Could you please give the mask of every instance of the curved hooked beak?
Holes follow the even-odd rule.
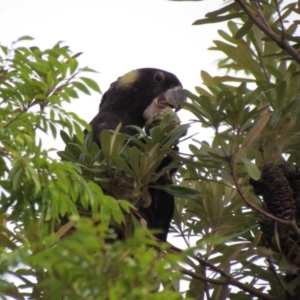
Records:
[[[161,95],[159,97],[157,100],[158,109],[159,108],[163,108],[167,106],[170,106],[171,108],[175,108],[175,112],[179,111],[182,107],[181,103],[187,101],[187,99],[183,92],[183,88],[181,86],[177,86],[169,89]]]

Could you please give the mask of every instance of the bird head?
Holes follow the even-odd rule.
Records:
[[[177,110],[181,107],[181,103],[186,101],[181,82],[179,80],[174,74],[163,70],[151,68],[144,68],[140,69],[134,70],[118,78],[116,82],[112,83],[109,90],[104,95],[99,107],[100,111],[114,111],[114,113],[118,112],[122,117],[123,126],[134,125],[144,127],[145,123],[155,115],[159,109],[164,109],[167,107]]]

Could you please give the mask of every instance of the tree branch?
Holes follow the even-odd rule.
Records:
[[[199,263],[204,265],[208,267],[225,278],[227,280],[216,280],[191,271],[187,270],[183,268],[180,271],[180,272],[193,278],[199,280],[206,282],[207,282],[218,285],[231,285],[237,287],[242,290],[249,293],[251,295],[257,296],[259,299],[266,300],[279,300],[279,299],[261,292],[255,288],[247,284],[244,284],[214,265],[206,260],[200,257],[196,256],[189,256],[192,258],[199,262]],[[181,253],[184,251],[170,244],[171,245],[171,249],[177,252]]]
[[[276,9],[278,14],[279,19],[282,31],[282,38],[285,39],[286,39],[285,30],[283,23],[283,21],[280,10],[278,0],[275,0]]]
[[[239,4],[243,11],[244,11],[257,27],[258,27],[269,37],[282,49],[289,53],[294,60],[299,64],[300,64],[300,55],[298,51],[290,45],[290,43],[284,37],[284,33],[281,38],[275,34],[268,24],[260,10],[258,3],[255,0],[255,7],[257,15],[256,16],[248,9],[247,5],[244,0],[235,0],[235,2]]]
[[[201,281],[210,283],[218,285],[226,285],[229,283],[226,281],[222,280],[218,280],[210,278],[186,269],[182,268],[180,270],[181,273],[189,276],[195,279],[201,280]]]

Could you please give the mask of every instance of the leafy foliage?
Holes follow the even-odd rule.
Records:
[[[171,254],[165,255],[165,247],[146,237],[147,232],[136,230],[136,236],[128,239],[126,243],[117,242],[112,244],[106,243],[107,238],[112,238],[108,230],[111,217],[120,226],[124,223],[125,217],[134,207],[127,201],[121,201],[103,193],[101,188],[107,176],[102,176],[102,170],[112,176],[123,170],[136,184],[136,195],[141,194],[139,177],[151,179],[151,171],[157,164],[156,157],[163,157],[152,144],[144,147],[154,147],[140,156],[136,147],[124,146],[125,136],[103,132],[101,138],[107,146],[103,148],[101,153],[90,137],[84,138],[82,126],[88,128],[88,124],[73,113],[66,112],[63,108],[63,104],[77,98],[80,92],[90,95],[90,89],[100,92],[97,82],[82,74],[95,71],[87,68],[79,68],[77,58],[81,53],[74,54],[66,47],[59,43],[50,49],[42,50],[34,46],[27,48],[19,45],[25,40],[33,40],[29,37],[22,37],[10,49],[1,45],[2,52],[0,70],[1,77],[0,94],[1,116],[0,141],[1,212],[1,227],[0,234],[1,252],[0,267],[1,271],[0,294],[4,300],[8,296],[18,299],[32,298],[37,299],[57,299],[61,298],[76,299],[144,299],[149,292],[156,291],[161,282],[165,287],[163,291],[153,294],[153,299],[180,299],[182,295],[173,289],[173,283],[179,279],[178,264],[179,255]],[[67,145],[66,150],[59,153],[63,160],[58,161],[53,149],[43,149],[39,133],[46,133],[56,139],[57,131],[61,131],[61,137]],[[163,130],[158,128],[152,133],[153,140],[158,139]],[[67,218],[65,224],[59,225],[61,218]],[[127,153],[122,158],[119,153],[123,149]],[[100,163],[104,161],[106,169],[101,169]],[[81,213],[85,210],[90,212],[88,216]],[[165,143],[173,143],[169,138]],[[116,163],[114,170],[111,163]],[[176,139],[176,131],[172,137]],[[151,160],[152,166],[147,163]]]
[[[256,296],[260,299],[299,299],[299,262],[291,258],[291,253],[298,256],[299,227],[300,219],[293,217],[290,223],[284,216],[293,210],[298,193],[294,193],[289,203],[284,202],[288,192],[291,197],[292,192],[287,185],[281,188],[277,174],[271,172],[264,181],[267,185],[264,196],[256,195],[249,183],[249,178],[259,181],[261,169],[270,163],[274,164],[299,166],[299,75],[298,52],[298,39],[293,37],[299,22],[287,23],[291,16],[296,18],[299,13],[298,3],[294,2],[284,5],[284,1],[241,1],[230,2],[220,9],[207,14],[205,18],[195,21],[193,25],[199,25],[227,21],[227,30],[219,30],[220,40],[213,41],[214,45],[210,50],[222,52],[226,57],[219,62],[219,67],[226,70],[227,75],[213,77],[203,70],[201,76],[205,88],[196,86],[196,93],[186,92],[192,102],[184,106],[193,113],[201,126],[213,128],[215,134],[211,143],[195,140],[190,149],[193,155],[181,170],[182,184],[191,186],[199,192],[199,201],[179,200],[176,222],[179,234],[185,234],[187,239],[193,237],[204,260],[194,267],[188,296],[212,299],[242,299],[239,290],[224,288],[222,279],[232,280],[229,284],[243,290],[243,299],[251,299]],[[272,227],[267,233],[267,238],[274,241],[277,247],[267,247],[261,241],[261,225],[264,219],[274,219]],[[206,276],[203,286],[193,289],[199,280],[197,276],[204,268]],[[246,286],[240,286],[242,282],[247,282],[254,289],[248,290]],[[274,35],[284,40],[285,46],[278,42]],[[278,213],[268,209],[276,206]],[[208,263],[218,266],[218,270],[212,268]],[[214,278],[219,278],[220,282],[213,282]],[[287,239],[294,242],[286,244]],[[281,230],[281,225],[288,229]],[[266,206],[267,201],[273,204]]]
[[[163,118],[159,125],[146,132],[138,127],[139,135],[129,138],[117,131],[102,131],[100,137],[102,149],[98,150],[89,133],[85,138],[81,128],[89,126],[75,115],[63,110],[62,104],[78,97],[79,92],[89,94],[90,90],[101,91],[92,79],[80,74],[93,70],[78,67],[77,55],[59,43],[52,48],[43,51],[35,47],[20,47],[15,44],[12,50],[1,45],[2,53],[0,71],[0,125],[1,229],[0,294],[18,299],[137,299],[299,299],[299,242],[300,232],[298,179],[299,153],[299,60],[297,29],[300,10],[298,2],[285,3],[279,0],[257,1],[236,0],[194,22],[195,26],[227,21],[227,29],[219,30],[219,38],[210,49],[224,54],[218,66],[227,73],[223,76],[212,76],[205,71],[201,72],[202,85],[197,86],[195,92],[185,91],[190,100],[184,107],[193,113],[200,130],[210,128],[215,132],[212,141],[193,140],[190,144],[191,156],[179,157],[171,148],[188,128],[183,124],[166,136],[173,124],[170,115]],[[172,232],[183,239],[187,246],[185,250],[157,241],[147,229],[135,207],[151,203],[147,187],[163,174],[180,164],[176,186],[156,187],[163,188],[177,197]],[[43,132],[56,137],[58,130],[66,146],[58,152],[61,162],[51,157],[50,150],[43,150],[38,133]],[[126,241],[106,242],[114,237],[109,228],[112,224],[126,231]],[[166,154],[174,157],[175,163],[168,166],[159,173],[154,172]],[[185,293],[178,293],[178,282],[182,278],[190,285]]]

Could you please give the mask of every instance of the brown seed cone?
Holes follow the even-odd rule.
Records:
[[[275,251],[279,250],[274,246],[273,241],[273,239],[275,231],[275,221],[269,218],[266,218],[259,222],[260,225],[260,229],[262,233],[261,241],[262,245]]]
[[[260,223],[260,227],[262,234],[261,241],[262,245],[273,250],[277,252],[282,252],[286,257],[288,261],[295,266],[299,267],[300,265],[299,249],[296,241],[289,235],[289,231],[285,228],[278,224],[277,225],[277,230],[279,245],[276,241],[275,236],[275,221],[268,218],[264,218]]]
[[[264,194],[265,186],[262,180],[263,179],[260,179],[257,181],[252,178],[251,177],[249,181],[253,188],[256,195],[261,196],[265,195]]]
[[[300,174],[299,169],[295,165],[289,164],[282,164],[278,166],[282,169],[282,170],[285,176],[289,182],[291,188],[293,192],[293,197],[295,201],[296,211],[296,218],[299,222],[300,220]]]
[[[278,217],[285,220],[293,220],[297,213],[297,220],[299,210],[295,200],[299,198],[299,208],[300,206],[300,176],[296,167],[290,164],[276,165],[272,163],[265,165],[261,173],[261,180],[256,181],[252,179],[250,183],[253,187],[256,194],[263,196],[264,201],[269,212]],[[262,234],[261,242],[263,246],[267,247],[275,251],[279,251],[285,255],[290,264],[300,268],[300,260],[298,242],[298,238],[294,239],[291,235],[288,228],[285,227],[271,219],[266,218],[259,223]]]
[[[266,204],[269,211],[276,216],[285,220],[291,220],[295,218],[295,214],[296,210],[295,201],[293,197],[293,192],[289,184],[289,183],[280,167],[270,163],[264,166],[261,176],[265,187],[263,195]]]
[[[290,235],[288,230],[287,229],[280,226],[278,226],[278,233],[281,251],[286,257],[288,261],[292,264],[297,267],[300,267],[300,263],[299,248],[296,241],[294,241]]]

